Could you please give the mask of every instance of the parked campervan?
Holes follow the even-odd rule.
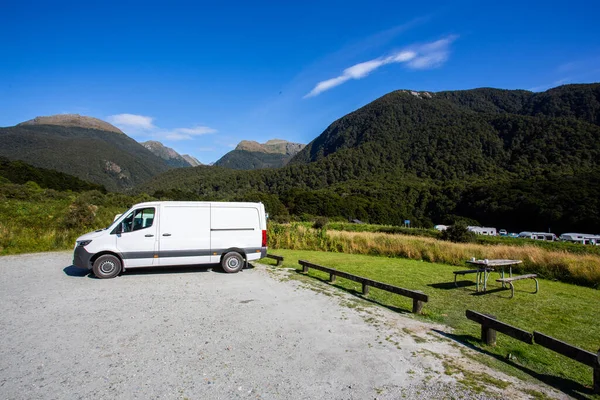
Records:
[[[587,234],[579,233],[564,233],[560,235],[560,240],[569,242],[582,244],[586,245],[590,244],[595,245],[600,245],[600,235]]]
[[[219,263],[226,272],[239,272],[248,261],[257,260],[266,256],[267,246],[265,209],[263,203],[199,202],[148,202],[134,205],[131,209],[116,218],[107,229],[86,234],[78,238],[75,245],[73,265],[82,268],[91,269],[98,278],[113,278],[127,268],[158,266],[170,266]]]
[[[558,240],[557,236],[553,233],[547,232],[533,232],[525,231],[519,233],[519,237],[522,238],[526,238],[535,240],[552,241],[556,241]]]
[[[496,228],[490,227],[469,226],[466,228],[470,231],[475,233],[479,235],[483,235],[496,236],[497,234]]]

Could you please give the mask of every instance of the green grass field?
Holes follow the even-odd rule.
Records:
[[[500,320],[531,332],[535,330],[593,352],[599,351],[600,343],[600,325],[597,320],[600,309],[600,291],[593,289],[555,281],[540,280],[540,293],[533,294],[535,286],[533,280],[515,281],[515,298],[509,299],[510,290],[501,290],[500,284],[495,282],[498,274],[493,273],[488,284],[488,293],[481,295],[475,294],[474,275],[466,275],[463,281],[459,278],[460,288],[454,287],[452,271],[465,268],[415,260],[311,251],[272,250],[274,254],[285,256],[283,267],[301,269],[297,262],[301,259],[409,289],[421,290],[429,295],[429,302],[425,304],[424,315],[417,317],[447,325],[453,329],[447,331],[450,337],[479,349],[481,353],[492,356],[479,358],[497,367],[521,377],[531,376],[559,388],[564,392],[575,397],[581,395],[599,398],[591,395],[592,375],[591,368],[536,345],[528,345],[498,333],[497,343],[495,347],[483,345],[480,341],[480,326],[466,319],[464,310],[469,309],[494,315]],[[371,288],[368,299],[399,312],[410,312],[413,300],[377,289]],[[360,294],[361,285],[338,277],[335,286]],[[308,275],[327,281],[328,274],[311,270]]]

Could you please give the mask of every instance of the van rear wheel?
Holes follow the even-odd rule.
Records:
[[[235,273],[239,271],[243,268],[244,262],[244,258],[239,253],[235,252],[229,252],[222,258],[221,265],[224,271],[228,273]]]
[[[99,257],[94,261],[93,268],[93,272],[96,277],[102,279],[107,279],[116,277],[120,273],[122,269],[122,265],[120,259],[113,255],[107,254]]]

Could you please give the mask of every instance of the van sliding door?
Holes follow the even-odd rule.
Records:
[[[211,258],[210,227],[210,206],[163,205],[161,209],[159,232],[159,265],[177,265],[209,263]]]

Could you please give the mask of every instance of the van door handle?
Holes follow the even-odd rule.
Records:
[[[152,234],[146,234],[145,237],[154,237],[154,235]]]
[[[171,236],[171,234],[169,233],[166,233],[162,234],[162,236]]]

